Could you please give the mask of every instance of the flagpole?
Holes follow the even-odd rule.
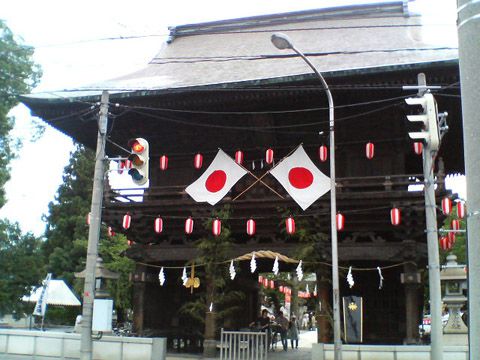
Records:
[[[342,360],[342,348],[340,322],[340,301],[339,284],[338,261],[338,244],[336,222],[336,187],[335,164],[335,147],[334,124],[334,104],[332,95],[328,85],[322,75],[302,52],[295,47],[291,41],[285,34],[280,33],[276,33],[271,36],[272,43],[279,49],[291,49],[302,58],[320,80],[326,92],[329,106],[329,125],[330,155],[330,180],[331,202],[331,238],[332,276],[333,308],[334,355],[334,360]]]

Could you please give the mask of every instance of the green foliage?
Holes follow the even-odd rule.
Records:
[[[68,165],[64,168],[63,182],[58,189],[55,200],[49,204],[49,213],[47,217],[47,228],[45,234],[46,240],[42,247],[43,254],[47,260],[47,271],[53,273],[54,278],[62,278],[70,284],[74,282],[74,272],[83,271],[86,254],[86,246],[88,239],[88,227],[86,223],[86,217],[90,210],[91,194],[93,182],[94,153],[77,144]]]
[[[196,274],[203,280],[203,286],[197,292],[195,299],[186,303],[181,307],[179,312],[192,322],[192,326],[196,326],[199,331],[205,325],[205,315],[208,310],[210,303],[214,303],[215,311],[217,320],[221,322],[227,319],[241,318],[245,299],[245,294],[240,291],[232,289],[232,282],[228,280],[228,265],[227,261],[232,241],[230,237],[231,232],[228,223],[231,211],[229,205],[223,208],[212,212],[212,218],[205,221],[204,225],[207,230],[211,229],[213,219],[217,217],[222,220],[222,231],[220,235],[216,237],[212,236],[203,237],[196,242],[196,246],[200,254],[193,262],[203,265],[196,270]]]
[[[0,124],[0,208],[6,203],[4,186],[10,177],[10,171],[9,164],[14,155],[14,149],[16,145],[9,139],[9,134],[14,125],[14,119],[8,116],[8,112],[18,103],[18,96],[29,92],[38,81],[41,74],[39,67],[32,62],[33,48],[20,44],[12,32],[6,25],[4,21],[0,20]]]
[[[6,220],[0,220],[0,314],[13,313],[20,317],[26,311],[30,312],[32,306],[19,300],[22,296],[30,293],[32,286],[39,284],[44,274],[42,258],[39,250],[40,240],[29,233],[22,235],[21,231],[17,223],[12,224]]]

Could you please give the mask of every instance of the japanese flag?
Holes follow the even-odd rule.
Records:
[[[281,184],[303,210],[307,208],[330,189],[330,179],[319,170],[310,159],[301,145],[291,155],[285,158],[274,168],[270,172]]]
[[[204,173],[200,177],[200,178],[186,188],[185,191],[197,202],[207,202],[212,205],[214,205],[222,199],[238,180],[240,180],[247,172],[244,168],[237,164],[236,162],[220,149],[213,161]]]

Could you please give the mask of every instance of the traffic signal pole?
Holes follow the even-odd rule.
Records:
[[[95,268],[98,255],[98,245],[100,233],[104,180],[105,154],[106,137],[108,118],[108,111],[109,93],[103,90],[101,98],[98,126],[98,130],[94,176],[91,207],[91,217],[89,229],[87,252],[85,280],[83,296],[82,321],[82,325],[80,351],[80,360],[92,360],[92,329],[93,307],[95,292]]]
[[[429,283],[430,310],[431,318],[431,360],[443,360],[443,337],[441,292],[439,250],[436,209],[435,186],[433,168],[433,153],[428,143],[423,150],[424,189],[426,222],[428,261]]]
[[[457,23],[459,44],[459,58],[462,101],[464,152],[467,200],[468,201],[467,216],[468,290],[468,317],[469,339],[469,359],[480,359],[480,240],[480,150],[479,146],[480,132],[479,120],[480,108],[480,75],[479,71],[480,65],[480,47],[478,43],[478,35],[480,31],[480,2],[472,0],[457,0],[458,7],[457,11],[458,17]]]

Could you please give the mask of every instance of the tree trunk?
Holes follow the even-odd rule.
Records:
[[[330,289],[329,282],[325,278],[321,272],[316,272],[317,280],[317,291],[319,304],[317,304],[315,314],[316,314],[317,330],[317,339],[318,343],[328,343],[332,341],[332,331],[331,312],[330,295]]]

